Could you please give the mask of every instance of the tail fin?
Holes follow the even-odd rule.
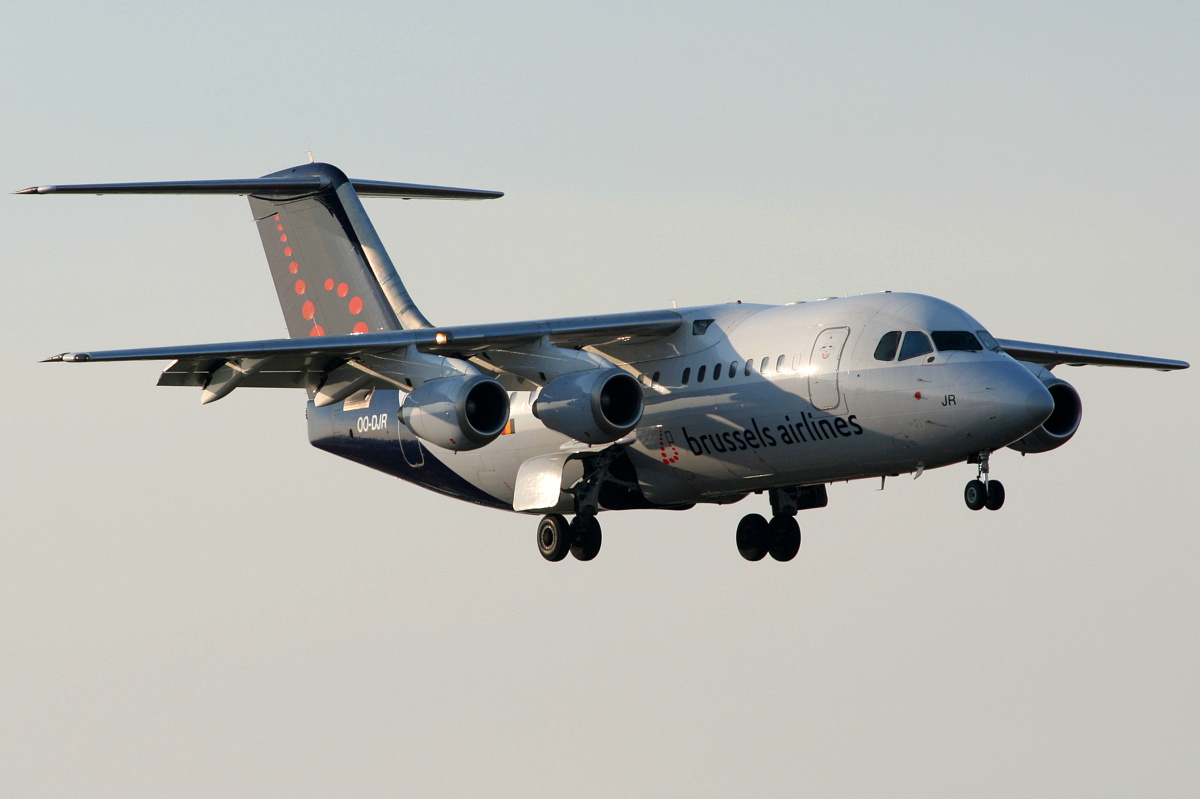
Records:
[[[302,337],[430,327],[429,322],[412,301],[365,212],[359,196],[450,199],[492,199],[503,195],[498,192],[349,179],[341,170],[329,164],[315,163],[294,167],[256,179],[78,185],[33,187],[17,193],[246,194],[257,224],[290,337]]]

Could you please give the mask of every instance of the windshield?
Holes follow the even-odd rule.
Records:
[[[976,331],[979,339],[985,348],[994,352],[1001,352],[1002,349],[998,342],[985,330]]]
[[[979,351],[984,348],[974,334],[968,331],[932,331],[933,342],[938,351]]]

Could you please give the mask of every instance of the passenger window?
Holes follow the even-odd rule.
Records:
[[[763,358],[761,364],[760,368],[760,372],[764,375],[768,373],[769,365],[769,356]]]
[[[736,360],[730,363],[729,371],[728,376],[731,379],[736,376],[738,362]]]
[[[714,381],[720,379],[722,372],[722,364],[718,363],[714,368],[713,372],[712,377]]]
[[[940,351],[967,351],[976,352],[982,349],[978,339],[971,333],[967,331],[935,331],[931,334],[935,347]]]
[[[781,372],[783,369],[786,355],[780,355],[777,360],[775,370],[776,368],[776,372]]]
[[[699,369],[697,375],[697,382],[699,383],[704,381],[707,369],[706,365],[702,365]]]
[[[749,376],[754,370],[754,363],[752,359],[747,359],[744,370],[744,376]]]
[[[891,361],[895,358],[901,337],[901,331],[890,331],[882,336],[874,352],[874,359],[881,361]]]
[[[682,376],[682,385],[688,385],[690,379],[691,371],[690,366],[684,369]]]
[[[905,334],[899,357],[900,362],[932,352],[933,348],[928,338],[924,333],[917,331],[908,331]]]

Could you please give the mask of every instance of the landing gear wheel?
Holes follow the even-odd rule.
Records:
[[[581,561],[589,561],[596,557],[601,547],[602,539],[600,524],[594,515],[581,514],[574,517],[570,524],[570,553],[577,559]]]
[[[567,554],[570,549],[571,536],[567,520],[562,514],[549,514],[544,517],[539,524],[537,534],[537,541],[540,552],[545,559],[552,562],[561,561]]]
[[[769,553],[775,561],[786,562],[794,558],[798,552],[801,542],[801,532],[795,517],[779,515],[772,518],[768,526],[768,533],[770,542]]]
[[[743,517],[738,525],[736,536],[737,548],[744,559],[751,561],[759,561],[766,555],[771,541],[768,522],[764,517],[758,514],[750,514]]]
[[[1005,491],[1003,485],[998,481],[992,480],[987,483],[986,490],[986,500],[985,505],[988,510],[994,511],[1001,508],[1005,499]]]
[[[974,511],[982,509],[986,503],[988,494],[985,484],[981,481],[977,479],[967,483],[964,493],[964,497],[967,507]]]

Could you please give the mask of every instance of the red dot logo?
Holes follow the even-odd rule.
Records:
[[[345,282],[338,284],[337,289],[337,295],[340,297],[345,297],[348,292],[348,286]]]
[[[668,445],[665,440],[664,436],[660,432],[660,458],[665,465],[670,465],[680,460],[680,455],[678,449],[672,445]],[[670,454],[667,453],[669,448]]]
[[[296,281],[295,288],[295,292],[299,295],[304,295],[306,287],[305,281],[301,279]]]
[[[315,304],[311,301],[306,301],[303,305],[301,310],[303,318],[306,320],[311,320],[315,313]]]
[[[322,326],[318,325],[314,325],[310,332],[310,337],[317,337],[324,336],[325,332]]]
[[[324,283],[324,287],[326,291],[331,291],[334,286],[334,282],[332,278],[328,278]]]
[[[280,237],[280,241],[283,242],[287,242],[288,238],[286,234],[281,234]]]
[[[284,248],[284,253],[286,257],[291,257],[291,256],[293,252],[292,247],[289,246]]]
[[[365,333],[369,332],[369,326],[364,322],[357,322],[352,331],[357,334]]]
[[[289,263],[289,269],[290,273],[294,274],[298,273],[298,264],[295,260]]]
[[[361,298],[356,296],[349,301],[349,309],[352,315],[358,315],[363,310],[363,302]]]

